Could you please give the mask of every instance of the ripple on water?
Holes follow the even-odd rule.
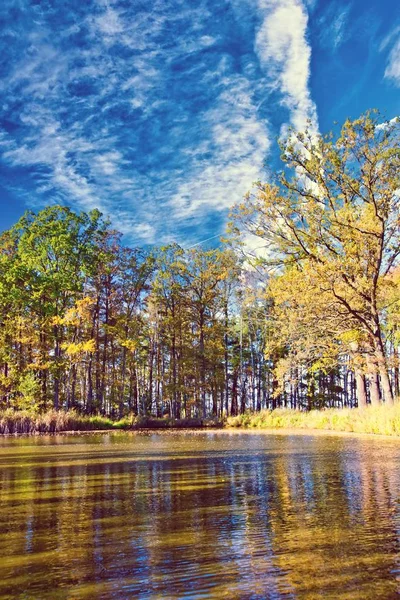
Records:
[[[1,441],[0,478],[0,597],[52,599],[133,598],[341,598],[357,599],[394,598],[399,596],[399,536],[400,444],[395,440],[303,435],[234,434],[213,432],[125,434],[124,433],[67,437],[9,439]]]

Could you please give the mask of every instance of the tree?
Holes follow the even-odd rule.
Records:
[[[188,285],[189,309],[195,335],[195,348],[198,377],[198,388],[200,392],[200,412],[204,418],[207,413],[206,399],[208,394],[215,397],[219,390],[223,397],[224,383],[224,360],[225,356],[224,325],[225,312],[222,294],[226,291],[224,283],[234,277],[236,266],[236,259],[231,252],[222,250],[203,251],[198,249],[193,249],[187,252],[187,271],[185,275]]]
[[[63,371],[63,329],[62,318],[65,312],[74,305],[75,301],[83,292],[85,280],[93,271],[96,258],[95,241],[96,236],[103,227],[100,212],[94,211],[88,215],[83,213],[77,215],[65,207],[52,206],[43,210],[37,215],[27,212],[10,231],[9,238],[13,240],[14,250],[12,260],[6,257],[8,297],[15,307],[15,314],[19,319],[28,317],[35,326],[34,331],[38,338],[36,348],[37,352],[29,351],[27,357],[41,382],[42,401],[45,406],[49,395],[49,373],[51,377],[54,409],[60,406],[60,383]],[[22,348],[24,344],[20,343],[21,368],[24,361]]]
[[[371,349],[371,362],[379,374],[386,404],[394,403],[390,384],[382,321],[384,317],[384,293],[388,275],[397,264],[400,253],[400,160],[398,123],[379,123],[379,115],[370,112],[353,121],[346,121],[336,139],[333,135],[317,136],[309,131],[302,133],[292,132],[282,146],[282,160],[293,176],[281,173],[274,184],[258,183],[254,194],[249,194],[244,203],[234,210],[232,230],[239,234],[247,231],[265,241],[266,251],[265,264],[281,270],[295,264],[300,271],[306,267],[313,272],[319,291],[334,303],[343,319],[357,323],[357,328],[369,342]]]
[[[279,379],[289,376],[295,384],[300,385],[305,372],[308,386],[308,399],[314,396],[315,380],[330,374],[339,367],[348,366],[354,371],[357,383],[356,387],[358,406],[362,407],[366,405],[366,392],[364,376],[366,362],[361,349],[365,349],[357,321],[350,315],[343,314],[340,303],[332,299],[331,295],[321,289],[319,279],[315,277],[314,269],[308,262],[301,265],[288,266],[279,276],[272,277],[269,282],[268,293],[271,299],[275,333],[274,340],[275,345],[286,346],[286,352],[277,365],[280,375]],[[325,404],[331,400],[326,396]],[[319,402],[324,406],[324,400]]]

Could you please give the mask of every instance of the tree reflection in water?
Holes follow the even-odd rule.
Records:
[[[396,440],[370,439],[347,437],[215,432],[211,433],[109,434],[66,437],[5,439],[1,440],[0,479],[0,598],[82,599],[99,598],[330,598],[369,599],[398,597],[399,535],[400,444]]]

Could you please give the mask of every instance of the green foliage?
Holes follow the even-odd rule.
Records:
[[[35,412],[40,408],[37,402],[40,392],[40,384],[37,378],[33,372],[29,371],[21,376],[17,389],[18,395],[14,406],[19,410],[30,410]]]

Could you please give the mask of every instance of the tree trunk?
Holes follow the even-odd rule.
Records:
[[[371,355],[367,355],[366,359],[368,371],[368,375],[367,376],[369,385],[370,401],[372,406],[377,406],[381,404],[379,384],[378,366]]]
[[[229,303],[225,302],[224,309],[224,314],[225,320],[224,325],[225,329],[224,334],[224,375],[225,379],[224,384],[224,390],[225,412],[227,417],[229,413],[229,362],[228,339],[228,329],[229,321],[228,308],[228,304]]]
[[[58,333],[58,327],[54,325],[53,329],[54,337],[54,358],[55,362],[54,377],[54,396],[53,405],[55,410],[59,409],[60,384],[59,360],[60,354],[60,347]]]
[[[356,390],[356,394],[358,407],[362,409],[367,406],[367,397],[365,381],[364,375],[360,369],[355,369]]]
[[[238,372],[237,368],[235,368],[232,375],[232,395],[231,406],[231,410],[230,412],[231,416],[236,416],[238,413],[237,395],[238,379]]]
[[[399,397],[400,393],[400,387],[399,366],[399,355],[397,346],[395,345],[393,349],[394,365],[394,393],[397,399]]]
[[[368,376],[370,396],[370,401],[372,406],[377,406],[381,404],[380,396],[379,383],[378,373],[374,370],[374,371],[370,372]]]
[[[206,374],[205,348],[204,331],[204,311],[205,310],[201,309],[200,314],[199,324],[200,334],[199,346],[200,352],[200,367],[201,389],[200,391],[201,395],[201,413],[203,418],[207,417],[206,412],[206,388],[205,384]]]
[[[375,350],[375,354],[377,362],[380,377],[385,404],[389,405],[393,405],[394,401],[393,394],[391,388],[387,366],[384,352],[383,345],[381,338],[379,336],[374,340]]]

